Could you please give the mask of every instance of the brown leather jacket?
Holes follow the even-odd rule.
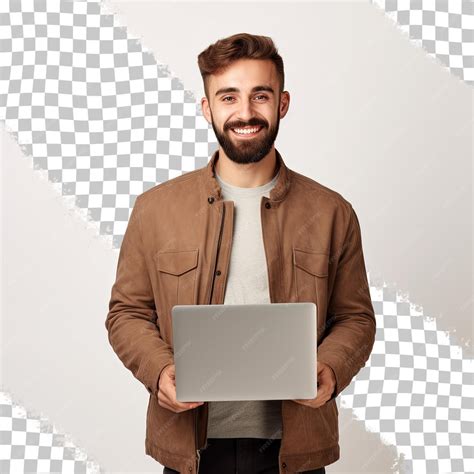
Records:
[[[112,348],[122,362],[147,389],[150,395],[147,410],[145,452],[160,463],[183,473],[198,473],[199,455],[207,439],[208,403],[177,414],[158,404],[158,377],[165,366],[174,363],[171,310],[175,304],[223,304],[232,245],[234,202],[223,200],[214,172],[214,165],[219,156],[216,149],[207,166],[190,172],[153,187],[137,197],[120,250],[115,283],[112,288],[108,314],[105,323]],[[312,301],[318,306],[317,359],[333,368],[337,383],[331,399],[319,408],[311,408],[290,400],[282,400],[282,437],[279,455],[280,474],[316,469],[334,462],[340,457],[337,403],[335,398],[365,364],[374,345],[376,325],[366,273],[358,218],[350,203],[338,193],[287,167],[276,149],[277,162],[282,171],[269,197],[261,197],[262,234],[267,264],[270,299],[271,303]]]

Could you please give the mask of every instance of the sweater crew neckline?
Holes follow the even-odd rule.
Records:
[[[267,192],[274,187],[278,179],[280,173],[280,169],[277,174],[268,182],[262,185],[254,187],[242,187],[233,185],[223,180],[220,176],[216,170],[216,178],[219,184],[224,191],[233,194],[237,194],[241,196],[253,196],[262,194]]]

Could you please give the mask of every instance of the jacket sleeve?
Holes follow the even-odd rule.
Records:
[[[174,363],[172,348],[161,338],[150,277],[147,268],[141,235],[140,204],[140,195],[135,202],[122,243],[119,254],[115,282],[112,287],[108,313],[105,323],[109,341],[114,351],[122,362],[147,389],[152,394],[157,394],[159,376],[166,365]]]
[[[375,341],[376,323],[365,266],[362,246],[360,225],[356,214],[351,205],[350,210],[350,219],[347,232],[338,263],[333,288],[328,305],[328,332],[319,345],[317,351],[317,357],[319,361],[325,363],[333,370],[336,380],[336,386],[330,399],[335,398],[350,383],[353,378],[365,364],[369,357]]]

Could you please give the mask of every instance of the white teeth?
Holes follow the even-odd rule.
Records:
[[[255,133],[260,129],[258,126],[257,128],[247,129],[232,129],[236,132],[240,134],[248,134]]]

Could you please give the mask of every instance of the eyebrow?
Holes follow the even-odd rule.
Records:
[[[257,86],[253,87],[251,91],[252,93],[261,91],[265,91],[274,94],[274,90],[271,86],[263,85],[259,85],[261,86]],[[240,91],[238,88],[234,87],[227,87],[219,89],[216,93],[215,96],[217,96],[221,94],[234,92],[238,92]]]

